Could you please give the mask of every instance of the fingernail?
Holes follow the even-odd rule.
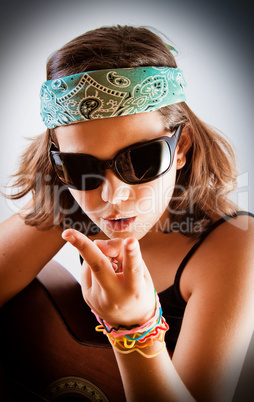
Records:
[[[75,242],[75,238],[72,234],[68,234],[68,231],[67,233],[63,233],[62,236],[63,239],[71,243],[74,243]]]
[[[132,240],[131,242],[126,244],[128,250],[131,251],[132,251],[137,247],[138,243],[136,239],[132,239]]]

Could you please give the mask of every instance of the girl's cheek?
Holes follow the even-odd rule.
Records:
[[[88,191],[81,191],[70,189],[70,192],[82,209],[84,211],[88,213],[91,213],[95,211],[99,208],[101,208],[105,207],[105,206],[101,199],[99,189],[92,190]]]
[[[139,186],[136,199],[136,205],[141,214],[151,213],[155,213],[160,211],[164,206],[168,204],[172,196],[175,186],[175,176],[174,172],[170,172],[153,181]]]
[[[138,190],[136,196],[135,208],[137,212],[137,214],[142,215],[152,213],[154,209],[155,199],[155,190],[153,186],[149,184],[145,184],[143,185]]]
[[[123,211],[130,213],[141,215],[161,213],[160,212],[164,209],[166,204],[168,204],[172,196],[175,184],[175,172],[172,168],[168,173],[153,181],[139,185],[131,186],[130,198],[122,203]],[[103,201],[101,195],[101,188],[88,191],[81,191],[70,189],[72,195],[80,206],[82,210],[88,214],[93,214],[102,216],[108,210],[108,203]]]

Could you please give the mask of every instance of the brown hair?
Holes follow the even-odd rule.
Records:
[[[226,195],[234,186],[236,179],[236,172],[233,152],[229,144],[217,131],[200,120],[183,101],[160,109],[167,127],[172,130],[180,124],[187,124],[192,136],[192,145],[187,154],[187,160],[185,166],[177,172],[176,186],[169,207],[171,220],[180,224],[191,218],[196,222],[202,222],[198,231],[188,229],[185,234],[197,237],[206,229],[210,222],[211,215],[216,211],[220,214],[234,214]],[[144,66],[160,66],[177,67],[176,62],[168,47],[160,37],[147,28],[127,26],[101,27],[88,32],[72,40],[51,55],[47,63],[47,79],[54,79],[77,73],[99,69]],[[97,229],[78,206],[68,190],[59,181],[51,167],[48,157],[49,129],[47,135],[43,134],[33,140],[30,146],[23,155],[15,184],[20,190],[12,198],[20,198],[32,190],[33,200],[30,211],[25,211],[24,218],[26,223],[44,229],[66,222],[67,210],[74,212],[69,217],[69,223],[84,222],[83,231],[87,233],[95,233]],[[56,195],[54,191],[58,189],[56,203]]]

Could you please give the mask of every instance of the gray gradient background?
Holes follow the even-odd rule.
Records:
[[[150,0],[121,2],[116,0],[87,2],[86,0],[60,1],[46,0],[42,2],[31,2],[27,1],[6,3],[1,13],[0,42],[0,66],[1,70],[0,85],[1,90],[0,111],[1,118],[0,133],[1,146],[0,153],[0,186],[6,185],[9,181],[8,176],[15,172],[21,151],[25,148],[27,142],[23,137],[35,135],[45,130],[39,115],[39,99],[38,95],[41,83],[45,78],[45,65],[47,57],[56,49],[67,41],[89,29],[104,25],[127,24],[152,26],[165,34],[180,52],[177,58],[178,65],[183,69],[187,84],[187,101],[190,107],[204,120],[220,129],[230,141],[236,151],[239,174],[239,189],[231,198],[245,209],[254,210],[253,171],[252,155],[253,149],[252,121],[253,107],[253,89],[252,25],[250,7],[247,2],[241,1],[241,7],[227,2],[214,1],[208,2],[180,0],[176,1]],[[7,201],[1,196],[0,203],[0,221],[17,210],[20,204]]]
[[[41,83],[45,78],[45,65],[47,57],[56,49],[74,37],[86,31],[103,25],[122,24],[153,26],[163,32],[180,51],[176,61],[183,70],[188,84],[187,91],[187,103],[201,118],[221,130],[230,141],[236,151],[239,174],[239,188],[232,196],[233,201],[239,203],[242,208],[254,212],[253,167],[253,159],[254,143],[252,129],[254,84],[252,75],[254,70],[253,45],[253,25],[251,1],[233,2],[229,1],[167,0],[126,0],[94,0],[89,2],[85,0],[55,0],[33,1],[1,1],[0,26],[0,117],[0,189],[9,182],[8,176],[15,172],[21,151],[27,146],[26,136],[30,137],[44,131],[39,112],[39,92]],[[80,263],[77,253],[67,243],[54,259],[61,263],[79,280]],[[0,221],[17,211],[20,204],[11,202],[0,196]],[[243,392],[247,396],[248,389],[239,387],[234,402],[243,401]]]

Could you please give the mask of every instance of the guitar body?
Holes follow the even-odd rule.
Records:
[[[32,283],[10,301],[0,310],[1,328],[1,342],[0,353],[2,366],[13,401],[110,401],[123,402],[125,398],[119,370],[111,347],[106,338],[103,334],[95,332],[96,320],[83,299],[80,286],[74,278],[60,265],[53,261],[46,266]]]

